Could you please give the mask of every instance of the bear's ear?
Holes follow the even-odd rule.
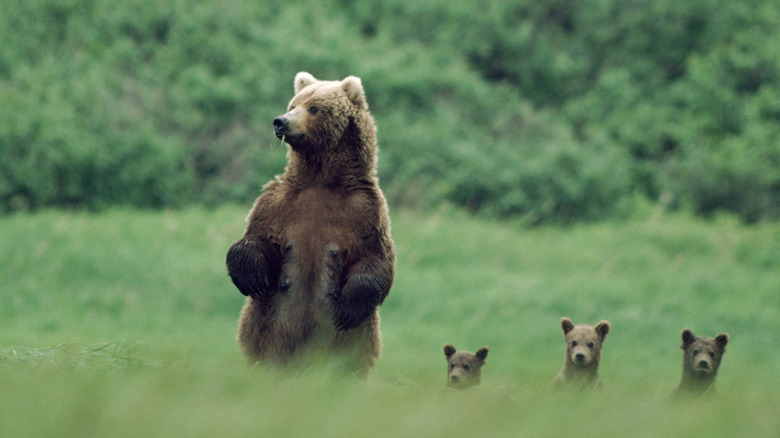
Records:
[[[453,355],[456,351],[455,347],[451,344],[448,343],[444,345],[443,350],[446,357],[448,358]]]
[[[296,74],[294,82],[294,90],[297,95],[300,91],[307,86],[317,82],[317,79],[312,75],[303,71]]]
[[[358,109],[365,109],[367,105],[365,98],[364,92],[360,78],[353,76],[349,76],[342,81],[341,86],[349,99]]]
[[[485,347],[480,348],[475,354],[476,357],[482,361],[484,361],[485,360],[487,356],[489,351],[488,347],[484,346]]]
[[[602,341],[606,336],[610,330],[611,327],[609,322],[605,320],[601,320],[595,327],[595,328],[596,333],[602,338]]]
[[[716,335],[715,340],[716,344],[718,345],[721,350],[725,350],[725,348],[729,340],[728,334],[724,333],[723,333]]]
[[[686,346],[695,341],[695,337],[693,333],[690,329],[686,328],[682,331],[682,338],[683,344],[682,342],[681,348],[685,349]]]
[[[563,330],[564,335],[571,331],[574,327],[574,324],[571,319],[567,317],[563,317],[560,321],[561,326]]]

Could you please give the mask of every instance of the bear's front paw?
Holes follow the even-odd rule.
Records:
[[[375,307],[365,306],[359,307],[342,306],[336,309],[333,319],[334,326],[340,331],[349,330],[357,327],[365,321],[375,309]]]
[[[328,295],[334,306],[333,322],[336,329],[340,331],[352,329],[357,327],[365,321],[377,307],[375,303],[362,299],[358,296],[353,296],[345,295],[337,290],[333,290]]]
[[[234,284],[242,294],[257,299],[269,292],[271,282],[269,277],[273,272],[272,266],[264,258],[262,254],[262,249],[257,241],[246,239],[242,239],[232,245],[227,254],[226,261],[229,275]]]
[[[387,278],[362,272],[353,275],[347,280],[342,288],[331,291],[329,295],[334,305],[334,315],[333,320],[335,327],[339,330],[346,330],[354,328],[363,323],[381,304],[390,287],[390,282]]]

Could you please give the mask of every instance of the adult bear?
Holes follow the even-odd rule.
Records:
[[[288,144],[288,162],[284,173],[265,185],[248,216],[245,235],[229,248],[226,261],[229,275],[236,286],[247,298],[239,319],[238,338],[242,351],[252,361],[278,363],[308,363],[324,354],[342,360],[348,371],[365,376],[381,353],[379,308],[388,294],[394,277],[394,257],[387,203],[378,185],[376,173],[377,150],[376,128],[368,107],[360,78],[350,76],[342,81],[319,81],[307,72],[299,72],[294,79],[295,94],[288,107],[288,112],[272,121],[276,135]]]

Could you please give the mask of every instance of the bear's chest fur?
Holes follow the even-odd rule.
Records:
[[[282,253],[282,260],[278,294],[273,305],[276,309],[278,320],[316,322],[324,326],[332,326],[332,308],[329,296],[343,286],[344,271],[358,255],[358,251],[365,242],[365,215],[367,199],[365,195],[326,188],[315,187],[285,194],[279,198],[280,204],[270,221],[271,234],[275,236]]]
[[[364,237],[366,198],[359,193],[346,194],[342,191],[323,188],[309,188],[296,193],[287,194],[284,198],[278,215],[274,218],[271,227],[285,253],[291,251],[297,254],[296,260],[301,264],[316,267],[320,261],[332,258],[335,251],[344,262],[346,252],[361,245]]]

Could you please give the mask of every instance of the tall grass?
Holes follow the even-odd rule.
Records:
[[[235,345],[236,318],[243,300],[224,273],[224,252],[243,230],[247,207],[154,212],[111,210],[96,214],[49,211],[0,217],[0,421],[3,436],[393,436],[735,436],[777,436],[780,430],[776,407],[780,401],[779,351],[774,340],[780,328],[780,224],[743,225],[725,216],[706,222],[680,214],[665,217],[643,207],[625,222],[527,229],[518,224],[477,219],[446,209],[431,215],[396,210],[391,213],[398,263],[395,284],[382,309],[384,354],[368,381],[335,378],[326,365],[297,372],[246,366]],[[554,394],[548,385],[562,364],[563,343],[558,321],[562,315],[584,324],[607,318],[613,325],[604,347],[601,374],[607,386],[600,392],[583,394]],[[684,326],[703,336],[727,331],[731,338],[718,379],[718,398],[688,403],[673,403],[668,396],[680,375],[680,331]],[[461,394],[444,388],[445,362],[441,347],[446,341],[472,351],[483,345],[491,346],[481,386]]]

